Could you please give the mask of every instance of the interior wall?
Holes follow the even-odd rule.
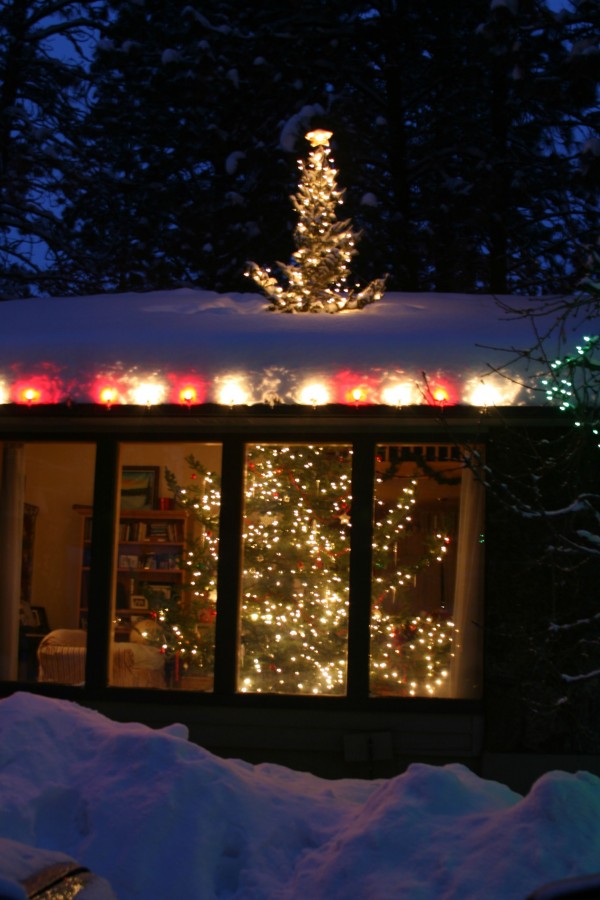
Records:
[[[25,486],[25,500],[38,508],[35,532],[31,589],[31,605],[45,607],[50,628],[63,627],[78,627],[77,603],[78,599],[81,555],[82,519],[73,507],[77,504],[92,505],[93,499],[95,448],[93,444],[29,443],[25,448],[26,481]]]
[[[158,497],[170,497],[165,478],[165,468],[170,469],[175,475],[178,482],[183,485],[189,482],[190,471],[185,461],[186,457],[193,455],[209,470],[217,473],[221,472],[221,445],[217,444],[191,443],[161,443],[127,442],[120,445],[120,461],[122,466],[160,466],[160,475],[158,493]]]

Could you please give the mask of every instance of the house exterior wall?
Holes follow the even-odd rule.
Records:
[[[118,719],[137,720],[158,727],[177,721],[189,726],[191,739],[219,754],[245,758],[252,762],[270,761],[310,770],[328,777],[386,777],[404,769],[412,761],[461,761],[488,777],[506,765],[506,756],[526,749],[522,738],[508,739],[527,717],[517,681],[497,672],[508,645],[486,631],[483,696],[475,698],[372,697],[356,679],[348,697],[240,696],[232,682],[235,621],[225,616],[218,626],[218,638],[230,646],[217,664],[213,693],[170,691],[157,692],[110,686],[108,668],[110,607],[106,599],[112,589],[110,557],[114,553],[115,487],[119,464],[119,443],[198,442],[223,443],[223,473],[239,461],[246,441],[352,441],[367,454],[378,444],[477,443],[504,465],[511,452],[497,438],[506,432],[507,421],[540,437],[553,431],[561,424],[553,410],[523,409],[484,411],[464,408],[387,410],[377,408],[302,410],[261,407],[225,410],[71,408],[67,406],[44,409],[6,408],[0,412],[0,440],[36,444],[52,442],[95,447],[93,502],[96,551],[107,560],[99,569],[90,608],[89,628],[95,642],[89,643],[85,687],[6,679],[0,687],[3,696],[19,688],[77,700]],[[486,513],[486,615],[497,625],[504,606],[511,621],[522,598],[515,591],[516,568],[500,529],[507,528],[493,499]],[[238,481],[238,503],[232,490],[227,508],[222,508],[222,527],[226,529],[240,517],[242,482]],[[223,591],[235,592],[235,549],[221,567]],[[510,651],[522,652],[515,642]],[[528,554],[522,554],[522,571]]]

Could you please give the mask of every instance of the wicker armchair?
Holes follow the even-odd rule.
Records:
[[[38,681],[63,684],[82,685],[85,680],[85,667],[87,631],[73,629],[56,629],[45,636],[40,643],[38,650]],[[165,688],[164,666],[164,656],[158,648],[144,644],[123,642],[111,644],[111,653],[112,659],[110,684],[123,687]]]

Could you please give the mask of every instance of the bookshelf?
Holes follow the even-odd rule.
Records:
[[[183,571],[180,565],[186,542],[188,523],[188,513],[184,510],[167,510],[121,511],[118,524],[116,553],[115,638],[127,639],[132,616],[143,616],[148,608],[147,596],[149,591],[162,594],[168,601],[174,588],[183,581]],[[81,564],[79,602],[79,623],[81,628],[87,628],[92,526],[92,507],[76,506],[76,511],[82,518],[81,541]]]

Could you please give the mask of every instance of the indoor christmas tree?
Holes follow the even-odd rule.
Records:
[[[249,450],[246,487],[243,584],[241,606],[241,641],[240,687],[244,691],[342,695],[345,691],[350,547],[351,457],[349,449],[332,446],[256,446]],[[377,500],[374,519],[372,620],[371,625],[371,691],[426,696],[441,692],[450,667],[454,626],[443,616],[422,614],[414,609],[416,579],[429,566],[442,567],[450,541],[446,529],[422,528],[431,523],[418,515],[417,478],[405,478],[394,500]]]
[[[250,445],[247,450],[243,534],[243,571],[240,604],[239,661],[238,682],[241,692],[342,695],[346,692],[351,508],[351,450],[343,445]],[[404,476],[392,499],[377,500],[374,517],[371,637],[371,692],[427,696],[440,693],[452,660],[453,623],[415,610],[415,588],[418,577],[430,566],[442,567],[449,544],[448,530],[432,528],[426,517],[419,517],[418,478]],[[189,573],[180,596],[157,608],[166,651],[186,671],[211,677],[214,637],[220,477],[206,470],[192,457],[186,458],[191,471],[189,485],[181,486],[170,472],[166,477],[177,504],[189,510],[195,522],[195,534],[186,551],[185,566]]]
[[[370,682],[371,692],[413,696],[430,696],[442,691],[450,670],[455,630],[453,622],[440,614],[445,604],[442,587],[439,607],[435,614],[416,614],[414,607],[414,591],[419,574],[432,565],[439,566],[441,576],[450,541],[448,528],[442,527],[423,534],[415,521],[417,478],[409,478],[396,502],[392,504],[377,500],[373,544],[373,579],[371,617],[371,663]]]
[[[257,446],[249,448],[245,500],[244,557],[241,609],[241,644],[240,687],[243,691],[316,694],[345,692],[350,519],[351,452],[347,447],[297,446]]]
[[[312,147],[308,162],[300,161],[301,180],[298,191],[291,199],[298,216],[294,237],[296,249],[289,264],[278,263],[287,283],[283,288],[269,270],[250,263],[248,273],[270,299],[273,310],[285,312],[337,312],[341,310],[360,308],[380,298],[384,290],[386,278],[376,279],[363,289],[347,287],[351,258],[356,254],[358,234],[353,231],[350,220],[338,220],[336,216],[337,207],[343,203],[344,192],[337,189],[336,178],[337,173],[330,158],[329,140],[333,134],[324,130],[310,131],[306,136]]]

